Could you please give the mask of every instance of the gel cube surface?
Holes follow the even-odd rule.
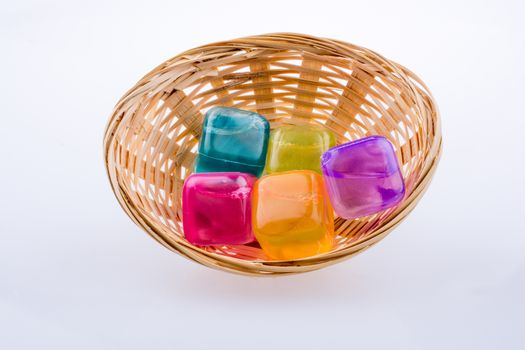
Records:
[[[329,150],[323,154],[321,162],[324,178],[333,208],[340,217],[347,219],[352,219],[377,213],[398,204],[404,197],[405,189],[404,182],[392,144],[386,138],[379,136],[373,136],[340,145]]]
[[[265,170],[267,174],[295,170],[310,170],[315,171],[321,174],[320,160],[323,153],[336,144],[335,136],[329,130],[319,126],[311,125],[302,125],[298,126],[292,125],[283,126],[271,131],[268,149],[268,155]]]
[[[280,173],[264,176],[255,183],[253,195],[253,227],[256,238],[267,256],[272,259],[296,259],[311,256],[330,251],[334,242],[334,231],[332,210],[325,192],[322,177],[315,172],[303,170]]]
[[[242,172],[260,176],[264,169],[266,158],[269,133],[269,123],[265,118],[256,113],[228,107],[214,107],[207,112],[204,122],[199,147],[199,152],[194,171],[198,173],[209,172]]]
[[[252,208],[251,201],[252,189],[257,177],[250,174],[228,172],[226,173],[214,173],[192,174],[186,180],[183,187],[182,195],[183,225],[185,237],[191,244],[204,246],[211,245],[234,245],[250,243],[254,240],[251,221],[251,214]]]

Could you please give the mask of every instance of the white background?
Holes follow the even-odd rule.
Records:
[[[146,1],[142,3],[98,1],[1,1],[0,16],[0,349],[7,349],[414,349],[523,349],[525,320],[524,123],[525,3],[521,1],[331,1],[303,2],[268,1]],[[169,252],[136,227],[119,207],[106,178],[102,156],[103,129],[113,107],[121,95],[154,66],[184,50],[213,41],[277,31],[293,31],[340,39],[368,47],[409,67],[423,78],[435,95],[443,117],[444,155],[430,189],[409,218],[381,243],[358,257],[320,271],[283,278],[249,278],[208,269]]]

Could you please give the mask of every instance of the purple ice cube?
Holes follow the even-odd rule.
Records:
[[[351,219],[374,214],[396,205],[404,198],[405,187],[396,156],[392,144],[385,138],[381,136],[371,136],[340,145],[330,149],[321,156],[321,164],[325,182],[332,205],[336,213],[342,218]]]

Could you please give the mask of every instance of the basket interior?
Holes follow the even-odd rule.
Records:
[[[148,226],[149,233],[162,243],[172,248],[189,247],[183,236],[181,202],[181,191],[185,178],[192,172],[204,114],[213,106],[230,106],[260,113],[268,119],[272,128],[286,124],[319,124],[329,129],[336,135],[338,144],[373,135],[381,135],[389,139],[395,148],[406,185],[406,198],[410,196],[428,165],[425,160],[434,142],[434,130],[432,102],[425,87],[417,78],[403,68],[369,51],[357,47],[338,52],[331,47],[292,47],[249,45],[241,42],[206,46],[191,50],[166,62],[147,75],[125,95],[116,107],[113,119],[108,127],[111,139],[107,148],[108,170],[125,208],[141,226]],[[337,238],[334,252],[363,241],[402,207],[403,202],[396,207],[372,216],[351,220],[335,218]],[[194,252],[199,250],[249,261],[265,261],[265,256],[257,245],[245,246],[191,247]]]

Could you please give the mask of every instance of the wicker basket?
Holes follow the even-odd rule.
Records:
[[[417,76],[405,68],[367,49],[337,40],[325,39],[299,34],[280,33],[248,37],[206,45],[185,52],[163,63],[139,81],[118,103],[108,123],[104,140],[105,160],[110,181],[117,199],[133,221],[164,246],[202,264],[219,269],[251,275],[276,275],[311,271],[348,258],[368,248],[383,238],[403,220],[414,207],[426,189],[436,168],[441,150],[441,133],[438,111],[430,92]],[[353,220],[335,219],[336,245],[331,253],[292,261],[266,261],[260,247],[254,246],[195,247],[184,239],[181,218],[181,190],[185,178],[190,174],[194,162],[204,114],[211,106],[230,106],[258,112],[268,118],[272,128],[284,124],[316,123],[332,129],[339,144],[371,135],[383,135],[394,144],[406,184],[407,196],[398,206],[376,215]]]

